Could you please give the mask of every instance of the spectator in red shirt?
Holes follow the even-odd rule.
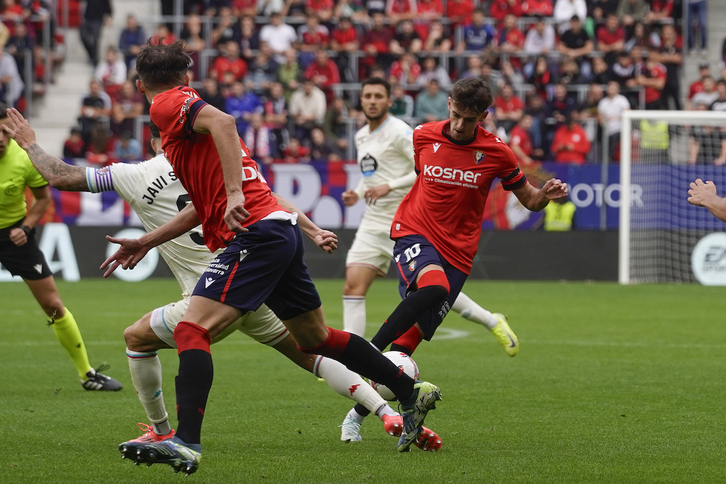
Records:
[[[393,62],[390,71],[390,80],[392,84],[410,85],[414,85],[421,72],[421,66],[417,63],[415,58],[412,53],[407,52],[402,55],[401,58]]]
[[[417,14],[414,20],[416,30],[424,43],[428,35],[431,22],[435,20],[440,20],[443,16],[443,5],[442,0],[418,0],[417,7]]]
[[[624,50],[626,36],[625,29],[619,25],[619,19],[617,14],[607,14],[605,25],[599,28],[596,35],[597,45],[597,49],[605,53],[605,59],[608,64],[613,64],[617,58],[617,55]]]
[[[71,127],[70,136],[64,143],[63,156],[65,158],[84,158],[86,150],[85,147],[85,143],[82,137],[82,130],[78,127]]]
[[[334,61],[330,59],[325,49],[319,49],[315,55],[315,61],[305,70],[305,78],[310,79],[326,94],[328,101],[332,101],[332,85],[340,83],[340,77],[338,68]]]
[[[346,82],[357,82],[358,79],[353,77],[353,71],[351,61],[351,53],[356,51],[360,48],[360,43],[358,39],[358,32],[348,17],[341,17],[338,22],[337,26],[332,30],[330,47],[336,54],[336,61],[341,78]]]
[[[577,112],[567,113],[565,123],[558,128],[555,133],[552,145],[552,152],[557,162],[562,163],[566,163],[583,164],[590,149],[590,142],[585,131],[576,120],[577,116]]]
[[[527,165],[533,163],[533,159],[531,157],[533,153],[533,146],[529,132],[532,128],[533,122],[532,116],[528,114],[524,114],[518,124],[513,127],[510,134],[509,145],[515,155],[522,164]]]
[[[306,0],[305,5],[305,10],[308,15],[316,14],[322,22],[328,22],[333,15],[334,7],[334,0]]]
[[[522,16],[522,0],[492,0],[489,7],[489,16],[499,21],[502,21],[506,15],[511,14],[517,17]]]
[[[448,0],[446,7],[446,15],[450,22],[452,30],[461,25],[466,25],[471,23],[474,10],[474,4],[472,0]]]
[[[224,50],[222,50],[222,54],[215,59],[209,71],[209,76],[215,79],[219,80],[223,78],[225,73],[230,72],[234,75],[234,80],[242,80],[247,74],[247,63],[239,57],[240,51],[239,44],[231,39],[224,46]]]
[[[648,55],[644,62],[639,63],[636,67],[636,84],[645,88],[645,109],[649,110],[662,109],[662,91],[665,85],[667,78],[667,72],[664,65],[656,61],[658,53],[657,48],[651,46],[648,50]]]
[[[330,41],[330,34],[328,28],[320,24],[320,18],[314,13],[307,16],[306,23],[298,28],[299,56],[299,61],[304,68],[311,64],[315,58],[315,53],[320,49],[326,49]]]
[[[702,60],[699,64],[699,80],[696,81],[690,84],[689,89],[688,100],[690,101],[693,97],[696,94],[703,91],[703,79],[711,76],[710,67],[710,63],[706,60]]]
[[[416,54],[422,50],[423,43],[420,37],[416,31],[413,22],[410,20],[404,20],[398,24],[398,30],[390,44],[390,53],[400,55],[406,52],[410,52]]]
[[[494,102],[495,112],[495,117],[498,126],[502,127],[507,133],[521,120],[524,107],[522,100],[514,95],[514,91],[511,85],[505,84],[502,88],[500,95],[496,97]]]
[[[552,0],[524,0],[521,8],[522,16],[533,17],[539,16],[550,17],[553,15],[554,9]]]
[[[253,18],[257,13],[257,0],[232,0],[231,4],[232,8],[233,15],[239,18],[248,16]]]
[[[394,37],[394,30],[385,24],[385,15],[381,12],[372,13],[373,26],[364,33],[361,43],[362,50],[366,52],[367,56],[364,60],[364,64],[370,69],[376,63],[388,69],[393,59],[389,53],[389,46]]]
[[[495,40],[495,48],[498,53],[513,53],[523,50],[525,39],[523,32],[516,27],[516,15],[509,13],[505,17],[502,27],[497,33]],[[513,66],[517,69],[521,69],[521,59],[512,57],[511,60]]]
[[[297,138],[290,138],[288,144],[282,152],[285,163],[306,163],[310,161],[310,150],[306,147],[301,145]]]
[[[417,7],[416,0],[386,0],[386,15],[390,20],[392,24],[397,24],[405,20],[411,20],[415,18],[417,14]]]
[[[672,19],[673,17],[674,0],[650,0],[650,8],[645,18],[646,23],[651,24],[655,24]]]

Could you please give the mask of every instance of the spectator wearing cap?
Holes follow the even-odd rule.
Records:
[[[551,17],[554,12],[554,8],[552,0],[524,0],[522,3],[522,16],[535,17],[539,16],[546,17]]]
[[[556,130],[551,149],[556,162],[561,163],[584,164],[591,145],[583,128],[578,122],[579,115],[576,110],[565,115],[565,122]]]
[[[448,107],[448,95],[440,89],[439,81],[435,78],[431,78],[427,83],[424,90],[417,95],[415,105],[415,113],[418,118],[422,118],[426,122],[439,121],[448,118],[449,114]]]
[[[689,89],[688,100],[692,99],[695,94],[703,90],[703,79],[708,76],[711,76],[710,66],[710,62],[706,60],[702,60],[699,64],[699,79],[690,84]]]
[[[645,109],[649,110],[662,109],[663,105],[662,98],[662,91],[665,85],[667,78],[667,72],[665,66],[657,61],[657,49],[651,46],[648,51],[645,60],[636,65],[636,77],[635,75],[636,84],[645,88]],[[656,55],[650,55],[654,52]]]
[[[578,15],[570,17],[570,29],[563,33],[557,46],[557,50],[567,58],[574,60],[579,64],[580,70],[584,76],[589,78],[591,73],[591,66],[587,57],[594,49],[594,44],[592,40],[582,27],[582,23]]]
[[[490,47],[494,39],[496,33],[494,28],[490,25],[485,23],[485,17],[483,11],[476,9],[472,15],[472,22],[464,27],[459,45],[457,47],[457,52],[460,53],[466,51],[476,51],[481,52]]]
[[[557,0],[554,6],[554,11],[553,13],[554,21],[557,26],[559,33],[562,34],[572,27],[571,19],[575,16],[577,16],[581,24],[584,23],[587,17],[587,5],[585,0]]]

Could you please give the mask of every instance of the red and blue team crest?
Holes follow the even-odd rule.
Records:
[[[409,271],[412,272],[415,270],[416,265],[416,261],[414,260],[413,260],[409,263],[408,268],[409,266]]]
[[[473,154],[473,157],[476,164],[478,164],[484,159],[486,155],[483,152],[479,151],[475,151],[471,154]]]

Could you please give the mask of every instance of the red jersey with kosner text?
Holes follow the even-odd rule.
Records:
[[[470,143],[462,144],[451,139],[443,133],[448,124],[447,120],[418,126],[413,132],[415,166],[418,176],[413,186],[400,205],[392,223],[391,238],[396,239],[408,235],[421,235],[431,242],[443,257],[456,268],[468,274],[478,247],[485,206],[491,185],[495,178],[500,178],[505,190],[514,190],[523,186],[527,181],[511,149],[498,138],[479,127],[475,139]]]
[[[150,109],[150,118],[160,128],[163,151],[190,197],[201,219],[205,243],[212,252],[224,247],[237,235],[228,229],[224,218],[227,202],[223,173],[218,152],[211,135],[197,133],[192,130],[194,121],[200,110],[207,105],[193,88],[181,86],[155,96]],[[250,158],[249,151],[240,138],[240,145],[243,156],[243,191],[245,198],[245,207],[251,215],[241,224],[246,227],[264,218],[271,213],[277,211],[286,211],[277,202],[254,160]]]

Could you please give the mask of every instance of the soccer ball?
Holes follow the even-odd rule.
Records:
[[[406,374],[415,380],[418,380],[419,376],[419,372],[418,367],[414,360],[408,355],[402,352],[394,351],[390,351],[382,354],[399,367],[403,369]],[[396,401],[396,398],[393,392],[387,387],[385,385],[370,381],[371,386],[377,391],[382,398],[388,401]]]

